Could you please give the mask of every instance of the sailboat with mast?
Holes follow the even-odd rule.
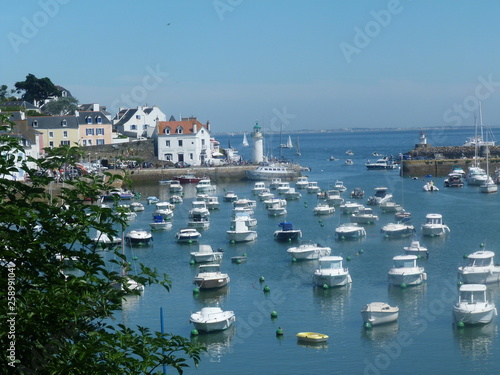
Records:
[[[488,138],[486,138],[486,144],[485,142],[486,152],[486,181],[480,185],[480,192],[485,193],[494,193],[498,191],[498,187],[494,181],[489,174],[489,149]],[[482,123],[482,118],[481,121]]]
[[[475,142],[474,147],[475,147],[474,160],[474,165],[470,166],[466,175],[466,180],[469,185],[481,185],[487,181],[488,177],[486,173],[483,169],[479,167],[478,158],[478,154],[479,142]],[[479,112],[481,125],[482,127],[482,122],[481,101],[479,104]],[[477,121],[475,116],[475,136],[477,139]]]
[[[244,135],[242,145],[244,147],[248,147],[249,145],[246,135],[246,133],[244,133]]]
[[[296,141],[296,155],[300,156],[301,154],[299,142],[299,138],[297,136]]]

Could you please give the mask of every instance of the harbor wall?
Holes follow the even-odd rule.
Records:
[[[460,165],[466,173],[469,166],[473,165],[473,159],[440,159],[438,160],[411,160],[413,161],[404,160],[401,165],[400,174],[406,177],[421,177],[429,175],[436,177],[444,177],[448,175],[454,165]],[[490,176],[498,168],[500,168],[500,158],[490,158],[489,163]],[[477,161],[483,169],[486,169],[486,162],[485,158],[482,158]]]

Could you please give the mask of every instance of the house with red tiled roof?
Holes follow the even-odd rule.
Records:
[[[202,165],[208,161],[212,155],[212,151],[210,135],[210,123],[203,124],[194,117],[183,118],[177,122],[172,116],[169,121],[158,121],[153,135],[155,146],[155,153],[159,160],[170,161],[174,163],[181,162],[187,163],[191,165]]]

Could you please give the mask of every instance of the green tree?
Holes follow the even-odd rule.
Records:
[[[125,225],[123,213],[115,202],[116,210],[86,203],[84,197],[96,202],[102,191],[109,191],[121,178],[117,175],[106,174],[107,180],[89,175],[66,182],[54,198],[47,188],[54,180],[46,171],[72,166],[81,158],[82,150],[77,147],[63,147],[47,151],[47,157],[39,160],[23,158],[18,138],[8,136],[12,126],[4,115],[0,115],[0,220],[0,283],[0,348],[0,366],[8,374],[158,374],[163,364],[175,368],[180,375],[191,360],[197,366],[202,349],[180,336],[151,331],[143,327],[133,328],[111,322],[114,313],[121,309],[121,303],[126,294],[135,293],[127,287],[127,277],[145,285],[160,284],[168,291],[171,285],[167,275],[158,276],[157,271],[141,264],[138,275],[125,275],[119,271],[127,261],[119,248],[111,248],[117,260],[110,263],[104,261],[90,234],[94,229],[115,237]],[[8,177],[22,170],[31,176],[29,183],[14,180]],[[60,259],[75,258],[74,271],[68,272]]]
[[[0,88],[0,101],[2,101],[15,100],[16,98],[12,96],[13,92],[14,94],[16,90],[13,89],[9,90],[7,85],[1,85]],[[10,97],[9,95],[10,93]]]
[[[16,82],[15,87],[18,93],[23,92],[22,99],[33,104],[37,105],[37,103],[46,99],[52,96],[56,96],[57,97],[61,96],[61,93],[48,77],[38,79],[34,74],[28,74],[25,81]]]
[[[78,100],[73,97],[60,97],[47,103],[42,107],[43,112],[54,116],[58,115],[61,116],[66,115],[70,115],[74,114],[74,113],[77,108]]]

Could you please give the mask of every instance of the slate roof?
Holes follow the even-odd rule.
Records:
[[[22,107],[28,110],[39,110],[39,108],[34,105],[33,104],[26,101],[20,100],[16,101],[10,101],[0,102],[0,108],[5,107]]]

